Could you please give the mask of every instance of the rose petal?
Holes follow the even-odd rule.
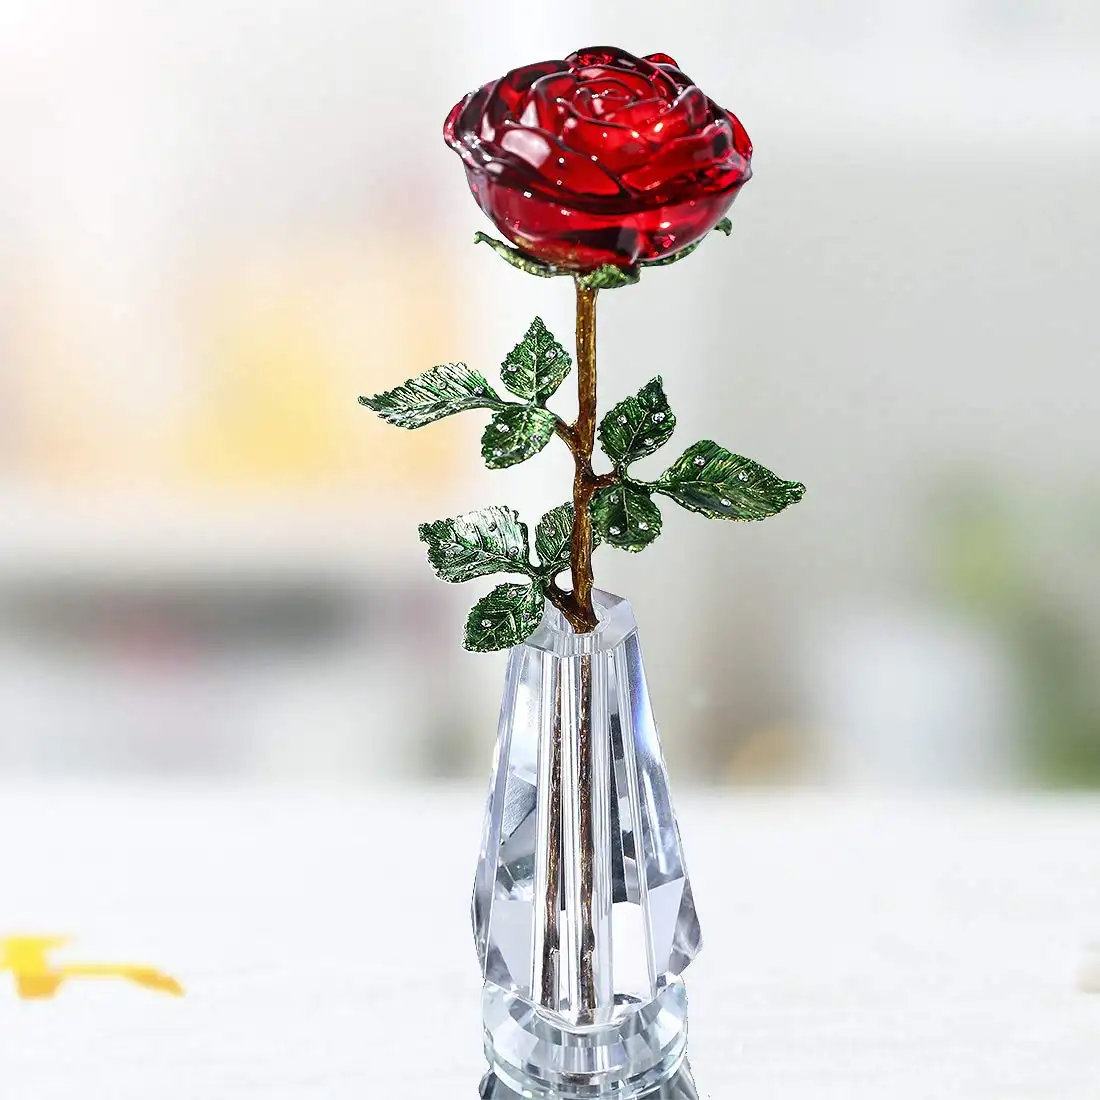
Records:
[[[655,65],[668,65],[678,69],[678,63],[669,55],[662,53],[653,53],[655,54],[645,55],[643,60],[648,61]]]
[[[711,102],[699,88],[693,86],[683,91],[669,107],[663,118],[666,130],[676,130],[676,137],[684,133],[701,131],[714,117],[711,110]]]
[[[734,148],[743,157],[747,159],[751,157],[753,149],[751,140],[740,120],[731,112],[725,111],[732,128]]]
[[[631,91],[616,81],[607,79],[584,85],[573,98],[581,98],[582,92],[591,112],[594,116],[601,116],[621,106],[632,102],[635,98]]]
[[[671,105],[649,122],[638,127],[643,139],[664,146],[676,139],[697,131],[706,125],[710,119],[709,101],[699,89],[694,87],[687,90]]]
[[[629,129],[639,129],[656,120],[668,110],[668,104],[662,98],[652,97],[647,99],[634,102],[615,109],[604,114],[604,120]]]
[[[522,111],[526,94],[534,83],[542,77],[556,73],[568,72],[568,66],[563,61],[548,61],[513,69],[497,82],[497,94],[516,118]]]
[[[659,150],[659,146],[644,140],[638,131],[603,120],[587,117],[569,107],[562,129],[562,142],[569,148],[598,161],[605,170],[616,175],[624,171],[640,166],[653,157]]]
[[[676,87],[676,94],[688,88],[696,85],[696,83],[691,77],[676,66],[668,64],[661,64],[656,66],[658,70],[670,83]]]
[[[713,167],[721,167],[731,154],[740,159],[733,147],[730,123],[724,119],[707,126],[702,132],[677,139],[661,149],[660,153],[640,168],[622,174],[620,178],[624,184],[637,191],[648,191],[682,177],[700,174]]]
[[[592,47],[571,53],[563,62],[573,70],[589,67],[604,66],[622,70],[648,72],[648,65],[644,60],[616,47]]]
[[[482,110],[484,119],[494,132],[507,121],[515,117],[512,104],[514,99],[512,90],[503,86],[503,78],[486,86],[483,90],[488,92],[488,98],[484,103]]]
[[[553,153],[549,140],[543,131],[513,124],[507,127],[499,143],[501,148],[519,158],[536,170],[540,170]]]
[[[632,72],[600,66],[581,68],[575,72],[579,82],[588,87],[597,95],[605,89],[623,89],[630,99],[649,98],[653,93],[653,84],[646,76]]]
[[[478,93],[470,93],[452,107],[445,121],[443,131],[445,142],[452,147],[457,148],[461,140],[458,130],[458,120],[470,102]]]
[[[523,125],[540,127],[552,133],[560,132],[565,106],[576,91],[577,83],[575,76],[570,73],[555,73],[540,78],[532,85],[519,120]]]
[[[500,147],[529,166],[540,176],[541,189],[549,194],[607,196],[621,193],[622,187],[613,177],[588,155],[569,149],[542,130],[535,130],[513,124],[508,126],[500,142]]]
[[[497,82],[492,82],[468,95],[453,108],[444,125],[444,139],[468,161],[472,145],[481,140],[493,140],[493,131],[487,120],[486,107],[491,101]],[[483,137],[488,132],[489,138]]]

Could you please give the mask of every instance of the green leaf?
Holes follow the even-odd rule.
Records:
[[[729,217],[723,217],[713,228],[728,237],[732,234],[732,223]]]
[[[535,548],[541,567],[546,570],[554,569],[554,575],[569,565],[571,541],[575,512],[573,503],[568,502],[547,512],[537,524],[535,536]]]
[[[514,267],[531,274],[546,278],[566,273],[531,256],[505,243],[482,232],[478,231],[474,236],[474,243],[486,243],[499,255]]]
[[[538,523],[536,530],[535,545],[539,562],[539,572],[548,583],[561,572],[570,567],[570,560],[575,509],[573,502],[568,502],[547,512]],[[593,528],[592,539],[594,548],[601,541],[599,533]]]
[[[703,440],[690,446],[653,486],[656,490],[670,497],[685,508],[715,518],[738,520],[761,520],[777,513],[802,498],[806,488],[801,483],[783,480],[759,464],[730,452],[713,441]]]
[[[638,552],[655,540],[661,531],[662,517],[659,508],[651,499],[648,491],[643,487],[632,485],[615,485],[597,490],[590,505],[590,511],[594,527],[603,540],[616,547],[632,552]]]
[[[624,467],[654,452],[668,441],[674,431],[676,419],[669,406],[661,378],[657,376],[644,386],[636,396],[628,397],[614,406],[601,421],[598,432],[601,446],[616,468]]]
[[[586,273],[577,276],[577,282],[583,286],[592,289],[614,289],[639,283],[640,275],[637,267],[622,268],[612,264],[606,264]]]
[[[554,415],[543,408],[527,405],[510,405],[495,414],[482,436],[481,454],[490,469],[502,469],[526,460],[542,450],[553,436],[556,423]]]
[[[500,406],[501,400],[483,376],[462,363],[450,363],[437,366],[393,389],[374,396],[359,396],[359,402],[377,413],[389,423],[403,428],[414,429],[462,411],[478,408],[495,408]]]
[[[492,506],[455,517],[419,525],[419,537],[428,546],[428,559],[438,577],[448,582],[457,583],[494,573],[530,573],[528,531],[515,510],[504,506]]]
[[[571,369],[571,358],[564,348],[547,329],[541,318],[535,317],[524,337],[512,350],[504,360],[501,371],[505,386],[514,394],[528,401],[537,400],[541,402],[552,396]]]
[[[520,584],[504,584],[495,588],[486,596],[477,602],[471,611],[466,624],[464,646],[470,651],[487,652],[508,648],[525,640],[540,625],[544,605],[542,593],[535,586]]]

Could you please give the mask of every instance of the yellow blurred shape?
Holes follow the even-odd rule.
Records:
[[[394,248],[374,252],[340,243],[311,240],[271,255],[242,255],[215,274],[210,291],[201,294],[194,328],[205,335],[200,363],[205,383],[186,420],[181,458],[188,478],[209,485],[333,486],[341,483],[432,484],[455,477],[455,436],[444,427],[431,431],[413,447],[357,405],[357,395],[394,386],[440,361],[442,348],[455,345],[453,294],[441,256],[403,254],[400,264],[388,258]]]
[[[13,975],[17,993],[22,999],[48,999],[54,996],[64,982],[71,979],[108,978],[127,980],[147,989],[168,993],[175,996],[183,996],[183,988],[174,978],[152,967],[122,964],[73,964],[51,965],[48,955],[71,942],[66,938],[21,936],[0,939],[0,972],[8,971]]]
[[[809,746],[812,739],[807,731],[778,726],[753,729],[737,742],[728,756],[726,774],[731,781],[742,784],[763,785],[788,782],[805,771]]]

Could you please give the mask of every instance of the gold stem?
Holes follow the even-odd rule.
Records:
[[[571,542],[570,565],[573,591],[568,594],[553,590],[548,595],[570,623],[576,633],[586,633],[595,629],[597,622],[592,601],[593,578],[592,563],[592,531],[589,506],[596,490],[609,482],[607,477],[597,477],[592,468],[596,423],[596,299],[598,291],[576,281],[576,331],[578,398],[577,422],[559,431],[574,457],[575,469],[573,496],[575,511]]]

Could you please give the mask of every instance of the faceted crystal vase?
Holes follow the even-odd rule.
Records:
[[[701,948],[701,936],[648,693],[634,615],[627,600],[596,592],[597,629],[578,635],[550,605],[538,630],[510,653],[472,910],[475,939],[484,977],[483,1006],[485,1049],[493,1074],[508,1088],[528,1098],[639,1097],[658,1089],[679,1071],[686,1048],[686,994],[680,975]]]

